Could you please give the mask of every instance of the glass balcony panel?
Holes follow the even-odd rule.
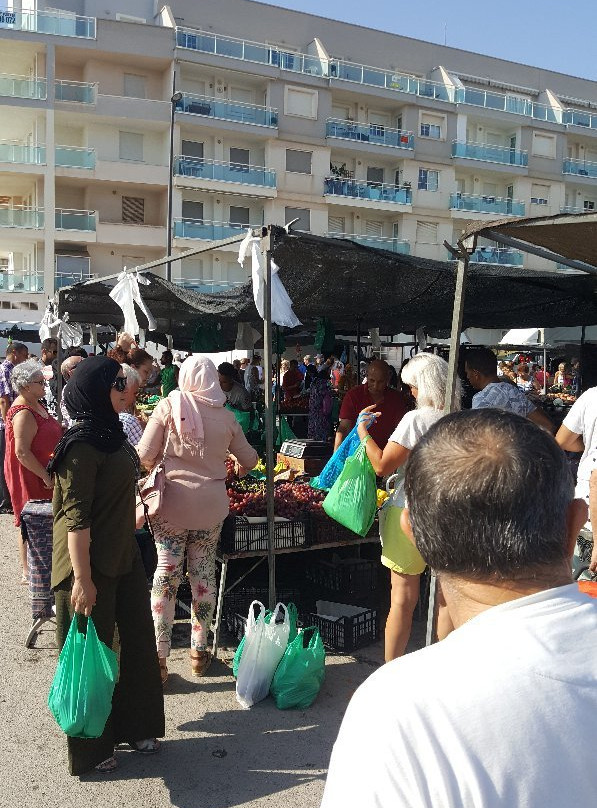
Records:
[[[349,121],[331,119],[326,122],[326,137],[336,138],[366,142],[398,148],[414,149],[414,137],[412,133],[403,130],[393,129],[377,124],[362,124]]]
[[[58,289],[69,286],[88,281],[92,279],[91,273],[78,273],[56,272],[54,278],[55,288]]]
[[[209,97],[185,94],[176,104],[176,110],[180,112],[256,125],[271,127],[277,127],[278,121],[277,111],[272,108],[240,103],[232,101],[222,101]]]
[[[563,119],[563,123],[570,125],[579,126],[587,128],[593,128],[597,129],[597,115],[586,111],[571,109],[564,110]]]
[[[470,255],[470,261],[474,263],[485,263],[512,266],[523,266],[523,254],[519,251],[508,248],[488,247],[479,247]]]
[[[270,50],[267,46],[253,43],[245,42],[244,45],[244,59],[250,61],[262,64],[269,64],[269,56]]]
[[[57,81],[55,84],[55,97],[57,101],[64,101],[91,104],[95,103],[95,85],[89,83],[85,83],[65,81]]]
[[[374,237],[358,234],[350,234],[334,232],[327,232],[326,236],[332,238],[336,238],[354,241],[361,244],[377,249],[382,249],[393,252],[403,254],[410,254],[410,245],[408,241],[386,237]]]
[[[581,160],[565,159],[563,162],[563,172],[561,173],[581,176],[585,176],[593,178],[597,178],[597,163],[588,161]]]
[[[55,162],[57,166],[87,169],[92,170],[95,168],[95,150],[82,147],[55,146]]]
[[[46,161],[46,151],[45,146],[0,142],[0,162],[23,164],[29,164],[44,165]]]
[[[202,179],[215,180],[276,188],[276,176],[275,171],[260,167],[231,163],[225,163],[197,158],[180,156],[175,159],[174,174]]]
[[[524,151],[494,145],[469,142],[453,142],[452,147],[452,156],[490,162],[524,167],[528,165],[528,153]]]
[[[411,188],[382,183],[371,183],[338,177],[329,177],[324,179],[324,194],[329,195],[368,199],[374,201],[381,201],[399,204],[412,204]]]
[[[231,39],[226,37],[216,36],[215,39],[215,53],[219,55],[242,59],[244,57],[243,44],[244,44],[242,40]]]
[[[4,271],[0,272],[0,291],[7,292],[43,292],[44,288],[44,280],[43,273],[34,272],[23,270],[15,270],[13,271]]]
[[[204,279],[197,279],[180,278],[173,279],[173,283],[178,286],[200,293],[218,294],[224,292],[230,292],[246,284],[241,281],[220,281]]]
[[[501,215],[524,216],[525,208],[524,202],[516,200],[505,198],[467,194],[454,193],[450,195],[450,209]]]
[[[56,209],[55,214],[55,228],[61,230],[89,231],[94,232],[96,229],[96,224],[95,213],[91,211],[83,211],[60,209]]]
[[[174,219],[174,236],[180,238],[192,238],[217,241],[239,235],[246,230],[247,225],[234,224],[201,220],[179,219]]]
[[[45,78],[32,78],[20,76],[4,75],[0,75],[0,96],[40,100],[46,99],[47,94]]]
[[[58,11],[54,12],[37,10],[5,10],[0,10],[0,28],[76,37],[94,39],[96,35],[96,19],[92,17],[81,16]]]
[[[37,208],[29,208],[0,206],[0,227],[29,228],[43,228],[44,224],[44,210]]]

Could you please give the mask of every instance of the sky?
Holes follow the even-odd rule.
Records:
[[[596,40],[597,22],[597,0],[571,0],[567,3],[557,3],[552,0],[451,0],[354,0],[260,0],[266,3],[437,43],[459,48],[590,79],[597,80]]]

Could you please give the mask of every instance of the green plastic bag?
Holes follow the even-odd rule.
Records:
[[[229,404],[225,404],[225,408],[231,411],[241,426],[244,434],[250,431],[252,422],[253,415],[252,411],[245,411],[239,410],[233,407]]]
[[[112,708],[112,698],[117,676],[118,665],[116,653],[99,640],[91,616],[87,620],[86,634],[79,629],[79,616],[74,614],[64,646],[60,654],[56,671],[48,695],[48,706],[61,729],[69,736],[83,738],[96,738],[101,736]]]
[[[313,703],[318,694],[325,677],[325,650],[318,629],[313,626],[302,630],[293,642],[289,643],[283,657],[279,664],[273,679],[270,691],[279,709],[288,709],[292,708],[305,709]]]
[[[285,441],[296,439],[296,435],[291,428],[286,417],[282,415],[280,418],[280,422],[279,429],[276,430],[277,433],[275,439],[275,445],[278,450]]]
[[[290,643],[297,637],[297,629],[298,613],[296,605],[292,602],[287,604],[287,609],[289,617],[290,629],[288,642]],[[234,678],[237,678],[237,674],[245,643],[245,637],[243,636],[236,650],[233,660],[232,670]],[[266,623],[269,623],[273,612],[267,611],[264,618]]]
[[[376,491],[376,475],[366,453],[365,443],[361,443],[355,454],[346,460],[342,471],[322,503],[323,508],[327,515],[344,526],[361,536],[366,536],[375,519],[377,498]]]

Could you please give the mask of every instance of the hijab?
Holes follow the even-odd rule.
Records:
[[[223,407],[226,402],[226,395],[221,389],[217,370],[213,362],[205,356],[195,355],[187,358],[181,365],[178,382],[180,388],[170,393],[168,397],[171,406],[173,426],[182,444],[193,454],[203,455],[205,437],[204,427],[200,405]]]
[[[87,358],[77,365],[64,391],[64,402],[69,415],[76,423],[66,432],[58,444],[48,466],[48,470],[51,474],[73,443],[83,441],[106,453],[114,453],[126,443],[126,437],[118,415],[113,408],[110,395],[112,386],[120,370],[120,365],[116,360],[103,356]]]

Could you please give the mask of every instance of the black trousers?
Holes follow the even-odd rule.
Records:
[[[4,470],[4,462],[6,447],[6,441],[5,430],[3,427],[0,431],[0,509],[12,508],[11,496],[6,482]]]
[[[97,589],[97,598],[92,617],[99,639],[112,648],[116,626],[120,643],[119,677],[114,691],[111,714],[101,737],[96,739],[68,738],[69,771],[73,775],[81,775],[111,756],[117,743],[138,741],[143,739],[163,737],[165,732],[164,701],[152,619],[147,581],[141,558],[137,555],[131,572],[113,579],[92,568],[92,579]],[[73,580],[71,576],[55,588],[56,616],[57,625],[56,636],[58,647],[63,647],[72,617],[70,598]],[[83,616],[78,620],[87,621]]]

